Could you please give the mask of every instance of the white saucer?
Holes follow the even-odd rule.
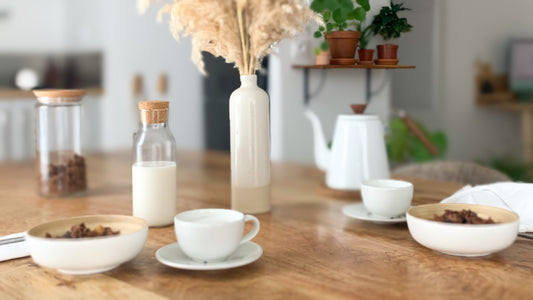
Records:
[[[383,224],[395,223],[399,223],[406,222],[406,218],[405,213],[401,215],[394,217],[389,218],[373,215],[372,213],[368,212],[363,203],[357,203],[344,206],[342,210],[343,214],[349,217],[361,220],[373,222]]]
[[[156,255],[157,260],[161,263],[168,266],[181,269],[194,270],[218,270],[239,267],[254,262],[262,256],[263,251],[260,245],[253,242],[247,242],[239,246],[235,252],[223,262],[207,263],[202,263],[194,261],[183,253],[177,242],[165,246],[157,250]]]

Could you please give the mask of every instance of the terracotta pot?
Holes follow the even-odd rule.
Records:
[[[331,59],[354,59],[357,46],[359,39],[362,33],[358,31],[334,31],[326,35],[326,39],[330,46]]]
[[[329,51],[320,51],[320,53],[319,54],[315,56],[315,64],[318,65],[329,65],[330,61],[330,55]]]
[[[359,64],[372,64],[374,63],[373,59],[374,49],[360,49],[358,50]]]
[[[383,45],[378,45],[377,47],[378,55],[378,59],[386,59],[388,60],[393,59],[397,59],[397,54],[398,48],[399,46],[395,44],[385,44]]]

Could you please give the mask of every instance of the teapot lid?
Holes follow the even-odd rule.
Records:
[[[354,114],[363,114],[366,109],[367,105],[365,104],[351,104],[350,106]]]

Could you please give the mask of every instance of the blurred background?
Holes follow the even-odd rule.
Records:
[[[147,99],[171,100],[170,126],[180,149],[207,149],[229,151],[228,98],[239,83],[238,73],[219,59],[207,56],[209,77],[202,77],[190,59],[190,41],[186,38],[178,43],[171,36],[166,22],[156,23],[158,6],[154,4],[145,15],[138,15],[134,0],[1,0],[0,5],[0,160],[18,160],[33,159],[33,107],[35,100],[31,93],[19,89],[34,82],[37,87],[84,88],[89,92],[84,98],[85,130],[85,148],[89,151],[106,151],[131,147],[133,133],[137,126],[137,101]],[[525,171],[533,161],[533,134],[529,87],[532,80],[513,84],[513,63],[524,66],[517,76],[523,79],[533,67],[533,51],[527,50],[533,38],[532,0],[510,0],[504,3],[494,0],[404,0],[405,6],[412,9],[403,14],[414,27],[412,32],[405,34],[398,40],[400,64],[417,66],[415,70],[373,70],[371,74],[373,94],[367,112],[379,114],[389,134],[395,130],[392,120],[403,110],[421,125],[429,136],[438,133],[445,138],[445,151],[441,159],[474,161],[519,173]],[[303,70],[291,68],[296,64],[312,64],[314,60],[313,49],[318,41],[312,37],[313,27],[307,33],[278,45],[276,55],[271,55],[265,63],[260,81],[271,97],[272,160],[313,164],[313,143],[311,126],[303,116],[304,104]],[[364,102],[366,78],[365,70],[312,70],[309,74],[309,86],[314,95],[309,104],[322,120],[326,137],[331,139],[337,115],[350,113],[349,104]],[[391,157],[392,166],[419,161],[418,156]],[[371,0],[371,16],[389,1]],[[519,43],[526,44],[518,55],[513,52]],[[370,43],[371,48],[383,40],[375,36]]]

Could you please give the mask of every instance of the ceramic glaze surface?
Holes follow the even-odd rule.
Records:
[[[315,149],[315,159],[318,167],[327,172],[326,179],[327,186],[334,189],[357,190],[361,188],[361,184],[364,180],[373,179],[385,179],[390,178],[388,160],[385,147],[383,126],[378,117],[373,115],[341,115],[337,117],[336,125],[332,143],[332,149],[328,151],[319,118],[308,108],[306,115],[313,125]]]
[[[385,179],[380,179],[378,180],[368,180],[363,182],[361,188],[361,193],[364,206],[368,211],[377,216],[389,218],[398,216],[404,214],[410,206],[413,195],[413,185],[409,182],[397,180]]]
[[[203,262],[213,262],[222,261],[230,255],[242,244],[251,240],[259,232],[259,221],[253,216],[249,215],[245,215],[237,211],[222,209],[198,209],[181,213],[176,216],[174,221],[177,240],[182,251],[193,260]],[[252,221],[254,225],[250,232],[243,237],[244,225],[246,221]]]
[[[518,230],[518,216],[513,212],[499,208],[481,205],[469,204],[440,204],[432,204],[416,206],[407,211],[407,222],[409,231],[412,237],[419,243],[424,246],[449,255],[473,257],[478,256],[483,256],[500,251],[512,245],[517,236]],[[485,218],[491,217],[497,224],[457,224],[434,221],[430,218],[434,215],[441,215],[445,209],[460,211],[461,209],[471,210],[477,213],[480,217]]]
[[[63,273],[74,274],[90,274],[102,272],[112,269],[123,263],[133,259],[143,249],[148,233],[148,227],[146,221],[137,217],[106,215],[94,215],[69,218],[45,223],[30,229],[26,237],[29,252],[36,263],[42,266],[55,269]],[[89,238],[71,239],[57,238],[44,238],[45,232],[50,232],[54,235],[62,234],[73,225],[84,222],[90,229],[100,225],[107,226],[120,231],[120,235]]]
[[[257,86],[257,77],[253,75],[241,76],[241,87],[234,91],[230,98],[231,179],[232,187],[232,209],[238,210],[245,213],[262,213],[270,210],[270,149],[269,98],[265,91]]]

